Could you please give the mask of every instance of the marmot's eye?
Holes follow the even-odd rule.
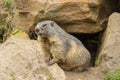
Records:
[[[48,24],[44,24],[43,27],[46,27],[47,25]]]

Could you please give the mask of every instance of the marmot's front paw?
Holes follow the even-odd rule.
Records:
[[[48,62],[49,67],[50,66],[54,64],[54,62],[52,60]]]
[[[53,59],[49,61],[48,64],[49,66],[54,64],[58,62],[57,61],[56,59]]]

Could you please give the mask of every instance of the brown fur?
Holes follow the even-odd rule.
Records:
[[[38,39],[39,37],[38,41],[40,41],[40,38],[42,38],[44,43],[43,44],[48,44],[48,46],[46,50],[47,50],[47,54],[49,54],[48,58],[50,58],[47,60],[51,60],[47,63],[50,65],[55,64],[53,63],[58,63],[61,67],[62,68],[65,70],[69,70],[80,71],[86,70],[89,66],[90,58],[90,53],[88,51],[83,45],[80,41],[71,35],[67,33],[58,26],[55,22],[48,20],[49,21],[45,21],[38,23],[35,29],[37,34],[38,34]],[[43,45],[45,46],[47,45]]]

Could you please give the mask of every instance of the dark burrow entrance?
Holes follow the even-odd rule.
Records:
[[[89,65],[94,66],[95,66],[95,60],[96,58],[99,45],[100,42],[99,42],[101,38],[100,34],[101,35],[100,31],[99,33],[91,34],[71,34],[81,41],[88,51],[90,52],[91,56],[91,64]]]

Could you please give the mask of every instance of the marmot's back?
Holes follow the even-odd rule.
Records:
[[[82,71],[88,68],[89,67],[90,59],[90,53],[88,51],[80,41],[81,40],[79,40],[71,35],[68,34],[67,36],[69,36],[64,39],[67,39],[68,42],[66,43],[69,43],[70,47],[69,51],[67,52],[65,64],[61,65],[62,68],[67,70],[71,70]]]

